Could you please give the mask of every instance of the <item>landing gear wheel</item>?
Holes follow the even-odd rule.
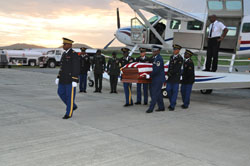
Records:
[[[214,91],[211,89],[203,89],[199,91],[203,94],[210,94]]]
[[[168,98],[168,95],[166,89],[162,89],[162,94],[164,98]]]
[[[88,86],[89,85],[91,87],[95,86],[94,85],[94,81],[93,80],[89,80]]]

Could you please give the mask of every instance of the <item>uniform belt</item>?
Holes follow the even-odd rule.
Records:
[[[211,38],[207,38],[210,39],[219,39],[221,37],[213,37]]]

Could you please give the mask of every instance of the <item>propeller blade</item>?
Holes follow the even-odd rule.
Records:
[[[120,19],[119,8],[117,8],[117,28],[120,29]]]
[[[110,41],[104,48],[105,49],[107,49],[112,43],[116,38],[116,37]]]

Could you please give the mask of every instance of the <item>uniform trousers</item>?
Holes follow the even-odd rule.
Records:
[[[220,45],[220,41],[218,41],[219,37],[214,37],[216,38],[212,38],[208,39],[207,57],[206,62],[206,69],[204,70],[209,71],[210,71],[211,65],[212,62],[212,71],[215,72],[216,72],[218,64],[218,54]]]
[[[123,83],[124,90],[126,102],[126,104],[131,104],[129,105],[133,104],[132,95],[132,84],[130,83]]]
[[[149,88],[147,87],[149,87],[147,83],[142,83],[144,84],[140,83],[137,83],[137,102],[141,102],[141,97],[142,99],[141,92],[141,86],[143,85],[144,100],[144,104],[147,104],[148,102],[148,92]]]
[[[179,83],[167,83],[167,85],[166,90],[168,95],[171,108],[175,108],[176,104],[177,96],[178,98]]]
[[[67,114],[70,118],[71,117],[73,113],[73,109],[74,109],[78,106],[75,103],[75,96],[76,88],[72,87],[72,84],[59,84],[58,87],[58,94],[62,101],[65,103],[66,107],[66,116]]]
[[[97,91],[101,91],[102,89],[102,84],[103,74],[95,74],[97,73],[94,74],[95,80],[95,90]]]
[[[159,81],[153,80],[151,84],[151,100],[149,108],[149,110],[152,110],[153,112],[156,103],[158,104],[158,108],[161,110],[164,110],[165,108],[163,101],[163,97],[161,89],[162,89],[163,82]]]
[[[117,90],[117,89],[118,75],[110,75],[110,82],[111,92],[116,92]]]
[[[181,86],[181,90],[182,100],[185,107],[188,107],[190,103],[190,98],[193,84],[182,84]]]
[[[87,73],[85,74],[81,74],[79,77],[79,87],[80,91],[86,91],[87,85]]]

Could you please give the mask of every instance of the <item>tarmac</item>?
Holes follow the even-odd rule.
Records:
[[[87,94],[77,92],[76,101],[78,108],[74,113],[72,118],[67,120],[62,119],[65,113],[65,106],[57,94],[57,87],[54,83],[58,69],[0,69],[0,166],[125,166],[250,166],[250,89],[215,90],[211,95],[204,95],[197,91],[192,92],[190,108],[186,110],[181,109],[181,97],[179,93],[176,109],[173,113],[168,111],[146,114],[147,106],[142,105],[138,106],[123,107],[125,101],[122,85],[118,85],[118,94],[110,94],[108,80],[103,81],[103,93],[93,93],[93,87],[88,87]],[[168,99],[164,99],[165,107],[169,105]],[[134,93],[132,98],[136,101],[136,94]],[[135,92],[135,85],[132,90]]]

